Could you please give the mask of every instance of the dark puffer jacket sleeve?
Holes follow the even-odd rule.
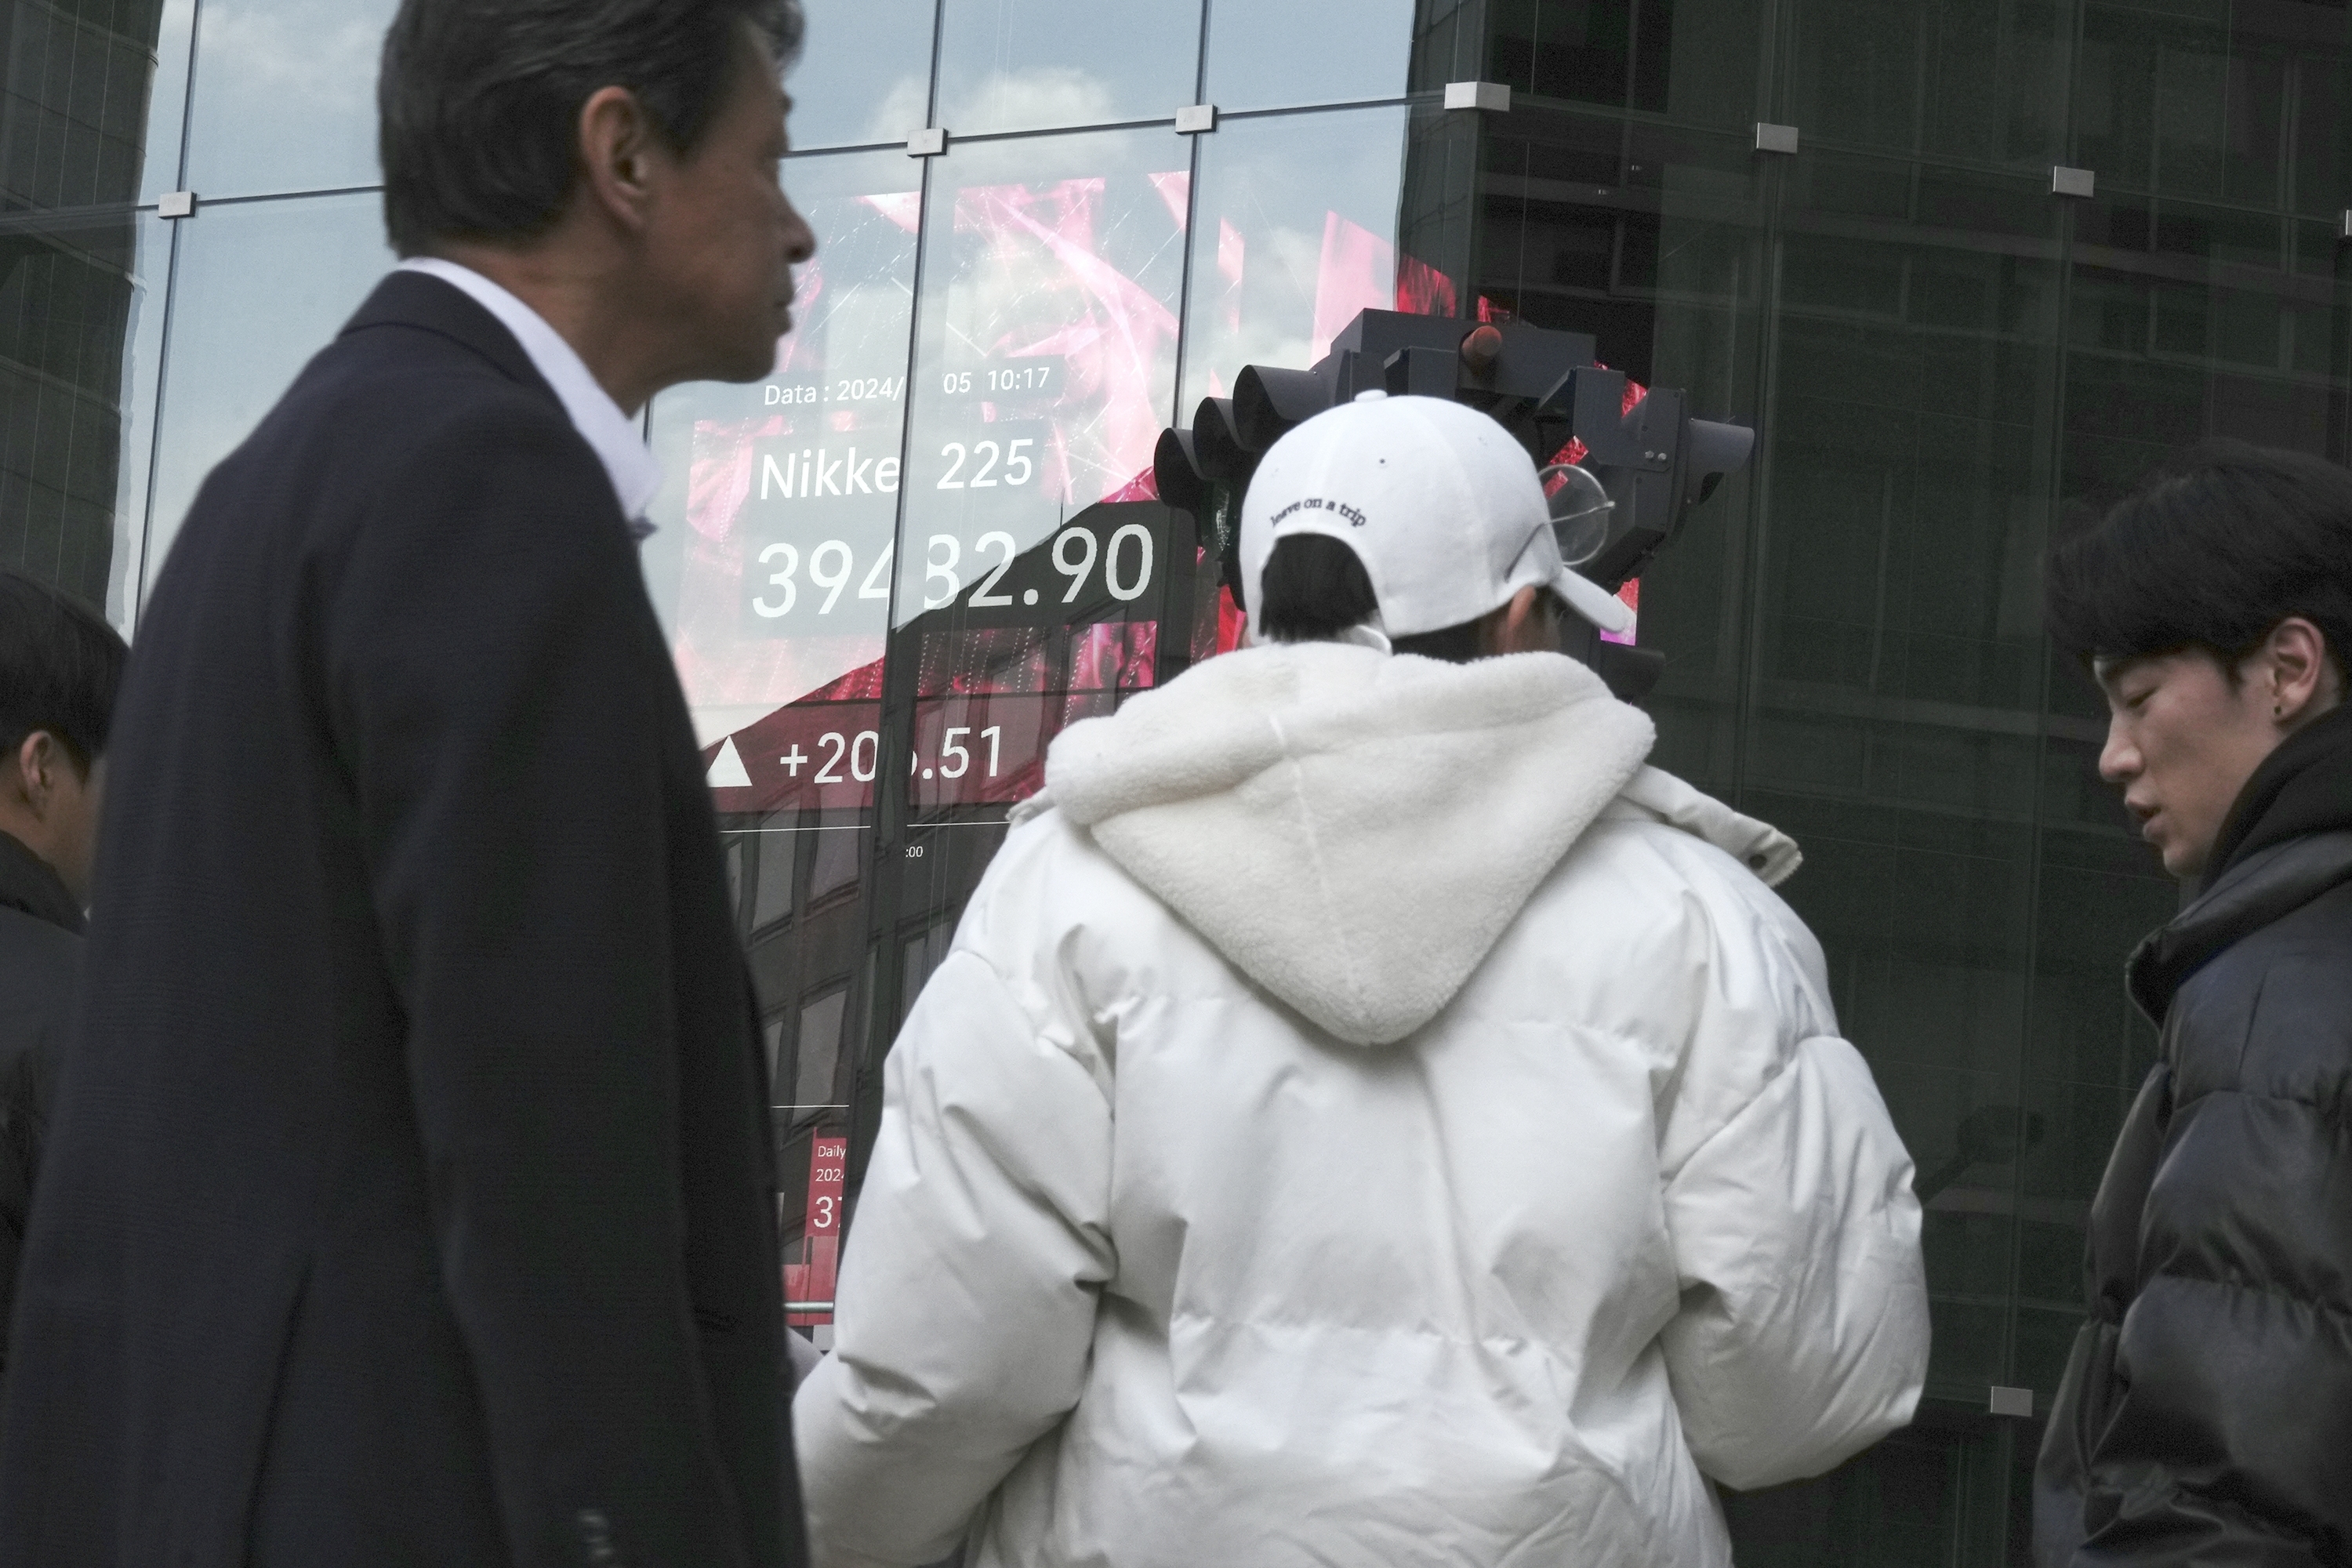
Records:
[[[2072,1556],[2044,1556],[2074,1564],[2341,1564],[2352,1563],[2352,884],[2345,884],[2244,938],[2194,974],[2177,993],[2166,1020],[2164,1055],[2172,1074],[2168,1105],[2137,1108],[2157,1117],[2160,1141],[2138,1231],[2136,1280],[2094,1281],[2095,1293],[2124,1285],[2120,1325],[2093,1324],[2080,1351],[2059,1407],[2081,1440],[2080,1544]],[[2105,1349],[2112,1368],[2085,1367]]]
[[[5,1373],[5,1342],[13,1310],[19,1264],[27,1231],[50,1099],[62,1061],[80,962],[81,937],[19,909],[6,907],[5,875],[0,872],[0,1373]]]

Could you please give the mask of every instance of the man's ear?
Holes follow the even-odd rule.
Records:
[[[637,95],[625,87],[610,86],[598,90],[582,107],[578,123],[578,147],[583,174],[578,198],[592,203],[610,220],[633,232],[641,231],[649,221],[653,192],[653,162],[664,151],[650,118]]]
[[[37,817],[44,817],[56,787],[55,769],[63,762],[62,749],[47,731],[37,730],[27,735],[7,758],[0,773],[0,794],[22,805]]]
[[[2305,617],[2291,616],[2273,628],[2257,655],[2269,688],[2263,695],[2269,699],[2273,721],[2288,728],[2299,727],[2337,706],[2343,699],[2341,673],[2320,629]]]

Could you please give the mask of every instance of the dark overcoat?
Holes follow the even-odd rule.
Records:
[[[0,1325],[4,1327],[13,1299],[51,1096],[67,1047],[79,964],[83,913],[55,870],[13,837],[0,832]]]
[[[2136,1099],[2091,1212],[2087,1268],[2091,1313],[2078,1336],[2039,1456],[2036,1557],[2047,1568],[2336,1568],[2352,1561],[2352,709],[2343,709],[2289,740],[2255,773],[2224,828],[2206,889],[2133,955],[2131,994],[2162,1029],[2159,1060]]]
[[[0,1436],[0,1563],[66,1568],[614,1564],[614,1568],[764,1568],[803,1556],[780,1376],[781,1297],[765,1070],[694,733],[610,480],[511,335],[456,288],[406,272],[392,276],[200,492],[143,616],[114,729],[80,1026],[59,1091],[21,1281]]]

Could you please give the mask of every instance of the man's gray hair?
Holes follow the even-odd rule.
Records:
[[[577,126],[580,109],[597,91],[617,85],[635,92],[666,138],[681,153],[696,149],[735,84],[746,24],[762,38],[780,68],[797,58],[805,22],[796,0],[404,0],[385,38],[378,91],[386,225],[392,246],[404,258],[427,253],[442,238],[526,240],[551,228],[564,210],[578,178]]]

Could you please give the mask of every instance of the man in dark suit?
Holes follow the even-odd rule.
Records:
[[[12,1301],[48,1109],[70,1029],[98,811],[104,789],[106,745],[127,653],[121,637],[96,614],[44,584],[17,573],[0,570],[0,1321]]]
[[[640,577],[632,534],[654,483],[633,416],[665,384],[766,374],[811,236],[779,186],[785,103],[777,77],[801,26],[790,0],[404,0],[387,38],[380,94],[388,227],[408,266],[390,278],[198,495],[143,618],[117,724],[77,1055],[61,1088],[21,1282],[0,1436],[0,1562],[53,1568],[553,1564],[765,1568],[803,1557],[779,1367],[782,1330],[765,1073],[692,727]]]

